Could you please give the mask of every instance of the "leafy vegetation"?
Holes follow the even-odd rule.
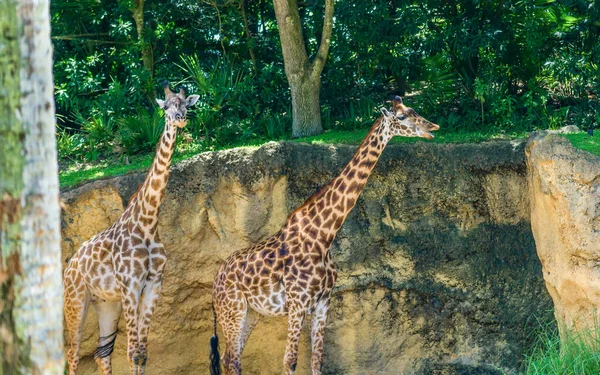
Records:
[[[586,131],[600,123],[600,106],[596,95],[600,89],[600,6],[591,0],[446,1],[350,0],[336,2],[332,43],[327,64],[322,73],[320,102],[324,129],[331,135],[339,131],[363,132],[372,124],[374,112],[391,95],[399,94],[422,115],[440,125],[446,134],[481,134],[480,139],[574,124]],[[178,140],[180,148],[197,152],[241,144],[250,144],[291,137],[291,99],[283,61],[272,0],[145,0],[142,21],[135,17],[131,0],[85,1],[56,0],[51,4],[53,41],[55,45],[55,84],[58,124],[57,131],[61,170],[65,171],[92,164],[104,165],[123,160],[143,160],[151,152],[163,126],[162,115],[154,102],[160,82],[166,79],[202,96]],[[312,0],[298,2],[309,57],[316,56],[325,8],[323,1]]]

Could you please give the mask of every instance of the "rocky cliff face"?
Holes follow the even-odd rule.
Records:
[[[326,332],[324,374],[487,374],[516,373],[537,319],[550,320],[551,302],[544,285],[529,223],[529,204],[523,143],[496,142],[477,145],[443,145],[435,144],[391,145],[386,149],[353,212],[343,226],[331,250],[339,275]],[[283,223],[288,213],[336,175],[351,157],[355,146],[319,146],[291,143],[270,143],[258,149],[240,149],[203,154],[174,166],[161,213],[159,230],[169,255],[163,290],[151,328],[148,374],[204,374],[208,372],[209,339],[212,331],[211,283],[218,266],[230,253],[275,232]],[[63,194],[63,253],[66,260],[82,242],[110,225],[121,213],[124,205],[145,177],[142,173],[92,183]],[[264,318],[253,333],[243,356],[244,374],[281,374],[287,320]],[[91,357],[97,336],[94,312],[90,309],[82,353],[85,357],[80,372],[88,375],[98,373]],[[125,333],[121,330],[113,361],[116,374],[126,374]],[[310,360],[309,329],[303,336],[297,374],[309,374]]]
[[[545,282],[554,302],[555,314],[562,334],[571,329],[578,331],[598,327],[600,297],[600,158],[587,152],[575,149],[568,140],[560,136],[541,132],[533,135],[529,140],[527,148],[527,156],[531,202],[531,223],[539,257],[542,263]]]

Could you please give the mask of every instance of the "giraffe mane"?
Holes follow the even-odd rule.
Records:
[[[326,193],[329,188],[335,181],[335,179],[325,185],[321,187],[310,197],[301,205],[290,213],[286,219],[286,223],[297,213],[301,211]],[[383,120],[383,116],[380,116],[372,126],[367,134],[373,133],[379,126]],[[367,135],[358,147],[353,156],[350,160],[352,160],[359,152],[362,146],[368,141],[369,137]]]
[[[146,182],[146,181],[149,177],[149,174],[148,174],[142,183],[140,183],[136,191],[131,197],[128,202],[127,206],[129,206],[135,198],[136,198]],[[159,150],[160,146],[160,142],[158,142],[157,146],[156,144],[155,155]],[[149,167],[152,168],[153,168],[153,166]],[[166,122],[165,125],[166,127]]]

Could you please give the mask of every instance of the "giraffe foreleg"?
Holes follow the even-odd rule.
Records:
[[[145,371],[145,367],[147,359],[147,350],[149,329],[151,321],[151,319],[159,297],[162,285],[161,279],[156,281],[147,283],[142,296],[140,310],[138,329],[139,344],[138,359],[138,375],[143,375]]]
[[[306,309],[299,304],[290,303],[288,310],[288,332],[286,350],[284,358],[284,370],[286,375],[291,375],[295,372],[297,364],[299,342],[302,328],[306,314]]]
[[[68,270],[65,272],[64,285],[64,312],[66,324],[69,336],[69,348],[67,354],[67,358],[69,370],[69,375],[76,375],[79,362],[79,352],[82,334],[89,304],[90,298],[89,292],[86,290],[85,285],[75,270]]]
[[[311,366],[313,375],[320,375],[321,373],[324,342],[324,329],[325,329],[330,302],[328,297],[322,300],[317,304],[313,313],[312,320],[311,342],[312,346]]]
[[[122,303],[126,325],[128,344],[128,359],[132,375],[138,375],[139,349],[139,338],[138,334],[139,310],[140,295],[139,288],[132,288],[122,292]],[[129,284],[133,284],[132,280]]]
[[[147,358],[148,335],[152,317],[159,298],[162,287],[162,281],[166,259],[166,253],[163,244],[157,244],[149,250],[150,259],[149,264],[150,269],[144,286],[141,298],[141,303],[139,311],[138,334],[139,342],[138,365],[138,375],[144,375]]]

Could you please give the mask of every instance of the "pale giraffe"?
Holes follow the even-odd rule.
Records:
[[[99,320],[100,339],[94,357],[103,375],[112,374],[111,357],[117,333],[117,326],[122,310],[125,318],[128,343],[128,358],[132,374],[143,375],[147,358],[148,332],[152,315],[160,293],[164,268],[167,259],[164,247],[160,241],[157,229],[159,209],[166,187],[172,155],[175,145],[177,129],[185,126],[187,109],[198,100],[199,95],[192,95],[186,98],[183,89],[177,94],[172,93],[164,81],[165,100],[156,100],[165,113],[165,127],[156,151],[156,155],[147,177],[121,216],[112,226],[82,244],[70,260],[64,272],[64,310],[70,344],[67,355],[69,375],[76,375],[79,359],[79,350],[83,327],[89,303],[94,306]]]
[[[337,232],[354,206],[388,141],[395,136],[434,138],[430,132],[439,129],[438,125],[431,123],[403,104],[401,98],[396,96],[393,101],[393,111],[382,108],[382,116],[376,121],[350,161],[336,178],[292,212],[279,232],[263,241],[248,248],[234,252],[220,268],[215,278],[213,288],[213,301],[215,317],[215,335],[211,340],[211,375],[220,374],[220,368],[216,327],[217,321],[223,332],[226,348],[222,359],[226,374],[241,374],[241,355],[250,334],[257,323],[259,316],[288,316],[288,333],[284,364],[285,375],[294,374],[297,362],[298,346],[302,327],[307,314],[312,314],[312,351],[311,366],[313,375],[321,374],[323,350],[323,337],[332,291],[337,275],[329,250]]]

